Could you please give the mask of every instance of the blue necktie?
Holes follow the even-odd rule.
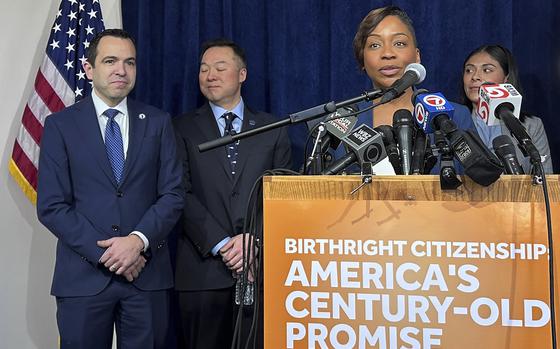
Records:
[[[236,165],[238,153],[238,141],[230,144],[226,146],[227,156],[230,163],[231,173],[233,177],[236,173]],[[237,117],[234,113],[228,112],[222,115],[225,120],[225,126],[224,135],[234,135],[236,132],[233,126],[233,120]]]
[[[107,124],[105,130],[105,146],[107,153],[117,184],[120,184],[121,178],[123,172],[125,160],[124,154],[122,134],[119,125],[114,119],[119,113],[119,111],[115,109],[107,109],[104,113],[108,118]]]

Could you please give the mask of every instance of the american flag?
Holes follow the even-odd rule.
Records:
[[[50,33],[45,55],[35,79],[34,90],[28,100],[22,116],[22,122],[14,145],[12,154],[9,164],[9,172],[32,203],[36,204],[36,195],[37,179],[40,144],[45,118],[49,115],[58,111],[91,94],[91,85],[86,76],[82,66],[86,59],[85,55],[91,41],[104,27],[99,0],[62,0]]]

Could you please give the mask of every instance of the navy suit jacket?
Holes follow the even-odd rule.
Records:
[[[266,170],[278,168],[290,168],[291,160],[291,149],[286,129],[281,128],[240,140],[235,177],[231,176],[230,164],[226,156],[226,147],[221,147],[202,153],[197,148],[198,144],[221,137],[219,129],[209,104],[207,102],[202,108],[174,119],[174,123],[178,139],[178,148],[182,158],[186,193],[183,220],[183,231],[178,240],[176,275],[175,285],[177,290],[204,290],[225,288],[234,285],[231,273],[219,257],[212,256],[211,249],[224,238],[242,233],[245,215],[251,189],[258,178]],[[254,112],[245,106],[242,130],[245,131],[275,121],[271,115],[260,112]]]
[[[181,214],[184,196],[181,179],[182,173],[177,157],[175,140],[170,116],[155,108],[128,99],[129,129],[129,143],[122,182],[117,186],[106,152],[92,99],[88,97],[69,107],[46,118],[41,144],[39,167],[37,211],[39,219],[58,239],[55,268],[51,292],[56,296],[83,296],[96,294],[105,288],[114,274],[98,263],[105,250],[97,246],[97,241],[126,235],[135,230],[142,232],[149,239],[148,262],[133,285],[143,290],[157,290],[173,287],[173,281],[169,252],[166,239]]]

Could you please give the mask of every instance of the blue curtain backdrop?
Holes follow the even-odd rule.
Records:
[[[137,39],[138,59],[138,80],[134,94],[135,98],[160,107],[174,115],[196,108],[204,101],[198,90],[198,66],[201,42],[223,36],[232,39],[245,48],[248,58],[248,79],[243,88],[244,100],[253,108],[268,111],[282,118],[291,113],[333,100],[338,101],[357,96],[372,87],[370,81],[357,67],[353,56],[352,40],[360,20],[373,8],[394,4],[404,9],[414,21],[423,63],[427,70],[427,78],[421,87],[443,92],[450,100],[458,100],[463,59],[472,49],[484,43],[498,43],[510,48],[518,60],[524,90],[523,108],[543,118],[550,143],[556,173],[560,172],[560,123],[557,119],[556,105],[560,98],[560,2],[556,0],[544,1],[483,0],[477,1],[449,0],[422,1],[320,0],[122,0],[123,26]],[[303,125],[289,126],[296,164],[300,162],[307,129]]]

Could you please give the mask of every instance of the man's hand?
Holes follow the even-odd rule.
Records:
[[[131,282],[138,277],[141,271],[144,267],[146,262],[147,262],[144,256],[140,255],[136,261],[127,269],[123,272],[123,276],[130,282]]]
[[[222,257],[223,261],[229,269],[238,274],[243,273],[243,236],[245,235],[245,249],[246,247],[245,257],[249,259],[249,265],[253,264],[253,258],[254,258],[252,245],[253,239],[249,234],[239,234],[230,239],[219,251]]]
[[[136,235],[132,234],[124,237],[116,237],[106,240],[98,241],[97,244],[99,247],[106,248],[106,250],[99,260],[99,263],[104,264],[111,272],[115,272],[117,275],[121,275],[137,261],[144,246],[143,241]]]

